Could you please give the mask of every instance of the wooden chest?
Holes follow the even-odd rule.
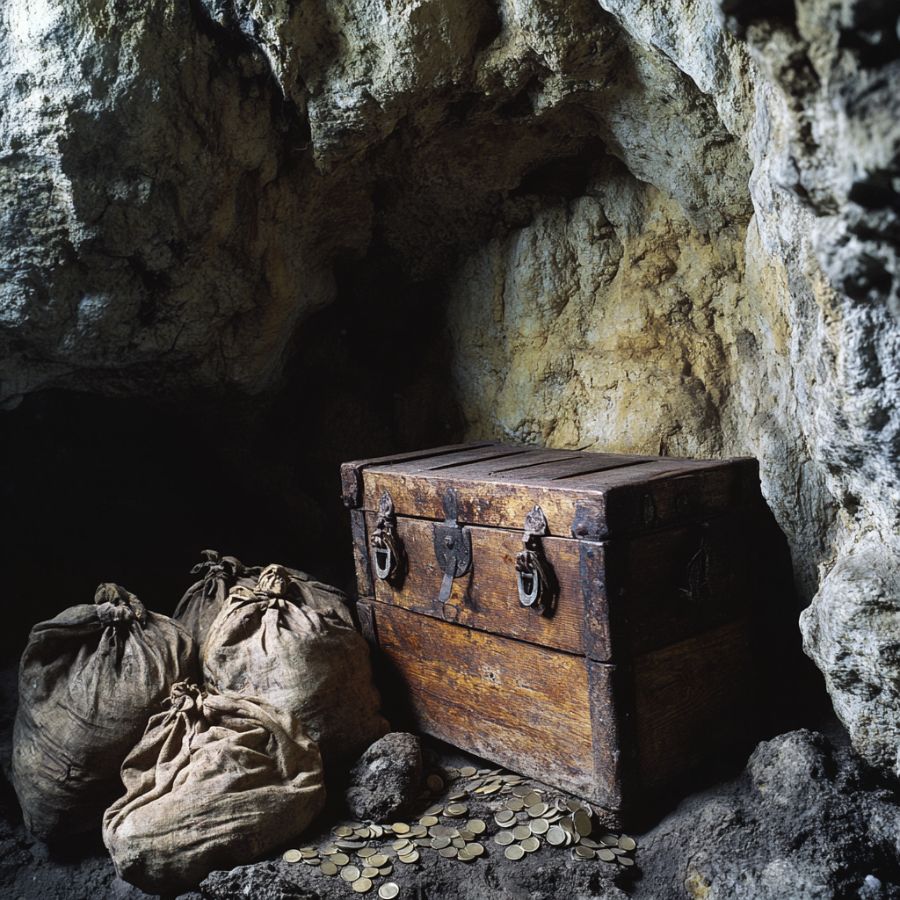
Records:
[[[777,588],[769,554],[776,536],[760,494],[757,463],[750,459],[711,461],[591,453],[480,443],[347,463],[342,468],[343,497],[351,511],[361,624],[376,653],[402,686],[391,689],[408,703],[414,723],[422,732],[591,801],[616,821],[639,819],[653,797],[681,783],[685,776],[760,737],[760,657],[756,633],[764,598]]]

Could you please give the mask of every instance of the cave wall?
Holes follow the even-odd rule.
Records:
[[[244,400],[224,404],[221,416],[265,441],[289,417],[278,460],[243,449],[227,472],[253,493],[303,496],[333,457],[352,456],[367,434],[374,453],[438,434],[505,437],[560,446],[708,455],[750,454],[760,458],[764,492],[791,543],[800,590],[809,603],[800,620],[807,651],[824,673],[834,706],[867,761],[900,776],[900,478],[898,220],[900,209],[900,55],[896,13],[880,2],[818,0],[764,5],[706,0],[575,0],[291,3],[272,0],[13,2],[0,10],[0,270],[0,399],[10,411],[44,389],[74,390],[122,398],[163,398],[190,411],[199,389],[268,396],[269,418],[249,414]],[[366,329],[312,327],[326,307],[349,311]],[[310,476],[294,475],[292,447],[325,446]],[[304,421],[304,392],[314,392],[319,418]],[[420,428],[424,408],[441,411]],[[315,360],[317,378],[297,360]]]

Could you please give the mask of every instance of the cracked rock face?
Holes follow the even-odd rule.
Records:
[[[12,0],[0,13],[0,400],[11,408],[30,392],[53,386],[130,396],[225,385],[258,391],[278,376],[297,325],[340,295],[336,273],[373,259],[446,310],[453,388],[472,437],[503,437],[567,447],[760,458],[765,495],[790,540],[801,591],[811,602],[801,618],[804,641],[859,752],[878,769],[900,775],[900,412],[900,46],[895,9],[873,0],[800,0],[786,13],[767,4],[632,0],[340,2],[323,5],[252,0],[77,2]]]

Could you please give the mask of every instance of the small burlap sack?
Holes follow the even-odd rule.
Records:
[[[103,838],[119,876],[149,893],[175,892],[194,886],[213,870],[246,864],[299,836],[324,806],[325,794],[319,749],[301,730],[295,719],[251,698],[202,691],[194,685],[184,683],[173,686],[169,710],[154,716],[143,737],[124,762],[121,773],[126,792],[103,815]]]
[[[149,612],[135,596],[116,584],[101,584],[96,591],[94,604],[77,605],[33,627],[19,669],[19,702],[14,728],[11,778],[29,831],[46,840],[99,827],[104,808],[120,793],[119,767],[143,732],[151,715],[159,711],[175,682],[197,676],[196,645],[188,632],[168,617]]]
[[[234,556],[220,556],[216,550],[203,550],[203,560],[191,569],[191,574],[203,576],[184,593],[172,616],[191,632],[200,647],[203,643],[210,627],[232,589],[237,586],[242,585],[252,588],[256,585],[261,569],[246,567]]]
[[[202,651],[205,682],[219,689],[261,698],[274,707],[294,714],[306,732],[318,742],[326,767],[340,765],[354,758],[390,729],[379,711],[380,700],[373,682],[368,644],[355,628],[341,592],[311,580],[302,573],[271,565],[262,572],[255,590],[238,587],[230,595],[209,632]]]

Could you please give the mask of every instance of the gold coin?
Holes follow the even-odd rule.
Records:
[[[364,839],[369,839],[372,835],[371,830],[367,827],[361,827],[353,830],[353,834],[358,837]]]
[[[288,863],[295,863],[299,862],[301,858],[301,854],[299,850],[295,849],[290,849],[283,854],[283,860]]]
[[[372,837],[378,838],[382,837],[384,833],[384,829],[381,825],[374,824],[369,827]]]
[[[472,819],[467,822],[466,829],[476,835],[485,833],[486,825],[484,821],[480,819]]]
[[[564,830],[555,824],[549,828],[547,832],[546,838],[549,843],[554,846],[560,846],[565,842],[566,834]]]
[[[459,837],[466,841],[470,841],[474,840],[476,836],[474,832],[471,831],[467,828],[463,828],[458,831]]]
[[[342,868],[340,874],[342,879],[348,882],[352,882],[358,880],[361,874],[359,868],[354,865],[347,865]]]
[[[425,837],[423,838],[418,838],[414,841],[414,845],[418,847],[431,847],[431,837]],[[409,852],[408,850],[404,852]]]
[[[634,860],[627,856],[619,856],[615,858],[619,864],[626,867],[630,867],[634,865]]]
[[[532,836],[527,838],[521,842],[521,846],[526,852],[531,853],[537,851],[540,846],[540,840],[536,837]]]
[[[507,847],[504,853],[505,857],[510,860],[521,860],[525,854],[525,852],[521,845],[517,844],[514,844]]]
[[[468,808],[465,804],[459,803],[452,803],[446,807],[445,812],[446,815],[452,817],[460,817],[464,815],[468,812]]]
[[[319,851],[321,855],[330,855],[334,854],[338,852],[338,848],[333,844],[328,844],[323,847]]]
[[[532,790],[523,796],[523,800],[526,806],[529,807],[541,802],[542,802],[542,796],[538,791]]]
[[[411,843],[407,838],[395,840],[391,845],[393,850],[400,851],[412,845]]]
[[[387,864],[389,860],[387,856],[381,853],[377,853],[367,858],[368,865],[379,868]]]
[[[573,798],[571,798],[566,801],[566,806],[569,811],[574,813],[575,812],[582,808],[581,802]]]
[[[396,822],[398,823],[393,823],[392,828],[395,834],[400,835],[408,833],[410,829],[410,825],[400,822]]]
[[[426,827],[420,824],[414,825],[416,826],[411,826],[408,835],[415,837],[420,837],[425,835],[428,833]]]
[[[439,816],[443,811],[443,805],[438,804],[430,807],[424,811],[424,816]]]
[[[513,793],[515,797],[522,798],[527,796],[532,792],[530,787],[521,783],[520,785],[514,786],[512,793]]]
[[[518,797],[514,797],[507,802],[507,807],[510,811],[517,812],[523,810],[525,806],[524,801]]]
[[[511,810],[501,810],[495,814],[494,819],[496,823],[502,827],[515,821],[515,813]]]
[[[548,807],[546,803],[540,802],[527,807],[527,813],[532,818],[538,818],[543,816],[548,812]]]
[[[607,862],[614,862],[616,859],[616,855],[610,850],[606,848],[602,848],[596,851],[596,856],[601,860]]]
[[[367,877],[361,877],[351,884],[352,889],[358,893],[365,893],[371,890],[373,885],[371,880]]]
[[[366,867],[361,870],[361,877],[370,879],[378,877],[379,873],[379,869],[369,866]]]
[[[367,858],[376,854],[376,850],[370,846],[368,846],[360,849],[357,854],[361,858]]]
[[[457,858],[459,861],[466,862],[470,862],[474,860],[475,856],[470,853],[467,849],[463,848],[458,851]]]
[[[452,846],[448,846],[443,848],[438,851],[440,856],[447,858],[456,858],[458,851],[458,849]]]
[[[479,842],[475,842],[468,844],[466,848],[467,852],[475,856],[480,856],[485,853],[485,849],[483,845]]]
[[[494,835],[494,842],[502,846],[507,846],[513,843],[514,839],[512,832],[505,830],[503,830]]]
[[[417,850],[412,850],[414,851],[408,853],[399,855],[398,857],[402,862],[406,864],[410,864],[416,862],[421,858]]]
[[[582,808],[573,814],[573,824],[577,833],[582,837],[590,835],[592,829],[592,825],[590,817]]]
[[[306,865],[310,867],[316,867],[321,864],[321,860],[317,857],[315,858],[303,858],[301,861]]]
[[[582,846],[576,846],[573,851],[576,857],[588,860],[593,859],[597,856],[593,849]]]
[[[441,825],[435,825],[428,830],[428,834],[433,837],[450,837],[454,835],[455,829],[450,828],[449,826]]]
[[[585,837],[581,839],[581,844],[587,847],[594,849],[599,849],[602,845],[597,841],[589,837]]]
[[[600,840],[605,846],[610,847],[618,845],[618,835],[608,833],[601,836]]]
[[[452,839],[451,843],[453,847],[459,849],[465,846],[466,840],[462,837],[459,837]]]
[[[393,866],[390,864],[382,867],[378,869],[380,876],[386,876],[392,874],[393,870]]]
[[[435,825],[439,823],[439,819],[433,815],[424,815],[419,821],[420,824],[425,827],[430,827]]]
[[[477,771],[475,767],[469,766],[465,766],[459,770],[461,776],[466,777],[471,777],[475,775]]]
[[[518,825],[511,831],[516,840],[521,841],[531,836],[531,828],[527,825]]]
[[[443,780],[438,774],[430,774],[426,780],[426,785],[431,792],[437,793],[443,790],[445,785]]]
[[[349,864],[349,856],[343,853],[336,853],[331,856],[331,861],[336,865],[340,867]]]
[[[533,835],[541,835],[546,834],[549,829],[549,824],[547,820],[543,818],[537,818],[529,824]]]
[[[329,861],[324,861],[320,867],[320,871],[324,874],[328,876],[333,876],[337,874],[339,870],[337,866],[333,862]]]
[[[440,850],[450,846],[451,844],[451,838],[442,836],[432,838],[431,843],[431,847],[436,850]]]
[[[622,835],[618,841],[619,848],[629,852],[635,850],[636,846],[634,839],[627,835]]]
[[[311,848],[301,848],[300,851],[301,857],[305,859],[309,859],[317,857],[318,853],[315,849]]]
[[[378,895],[381,900],[394,900],[399,894],[400,888],[395,882],[386,882],[379,887]]]
[[[349,837],[353,832],[351,828],[347,826],[339,826],[333,829],[333,833],[337,836],[342,837]]]

